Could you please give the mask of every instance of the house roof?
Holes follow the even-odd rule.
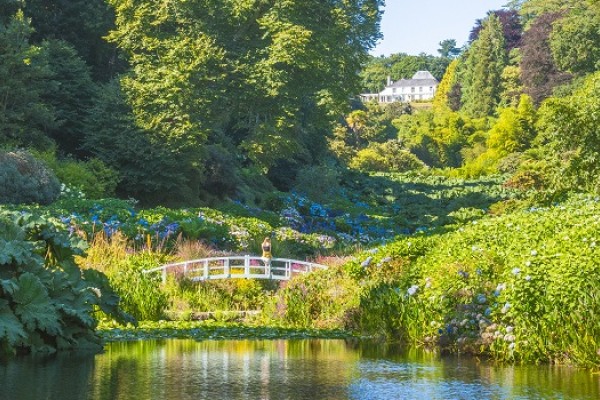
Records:
[[[405,87],[428,86],[432,86],[440,84],[433,76],[429,71],[417,71],[411,79],[402,79],[393,83],[386,87]]]

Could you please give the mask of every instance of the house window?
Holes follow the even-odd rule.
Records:
[[[433,87],[428,88],[430,89],[430,92],[433,92]]]
[[[422,92],[423,91],[423,87],[419,87],[419,92]]]
[[[411,93],[414,93],[415,91],[415,87],[411,87]]]
[[[393,93],[396,93],[396,88],[393,88]]]

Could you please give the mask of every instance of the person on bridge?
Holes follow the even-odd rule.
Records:
[[[271,262],[272,256],[272,247],[271,240],[269,237],[265,237],[264,241],[263,241],[261,246],[262,250],[262,259],[265,265],[267,275],[270,275]]]

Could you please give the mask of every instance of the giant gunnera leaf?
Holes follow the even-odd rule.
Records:
[[[12,347],[19,342],[27,337],[27,334],[18,318],[14,314],[8,305],[8,301],[0,298],[0,344],[4,341],[8,343],[8,345]]]
[[[51,335],[56,335],[60,334],[61,330],[60,318],[46,289],[37,276],[30,273],[24,273],[17,279],[19,288],[13,295],[13,300],[16,304],[14,311],[28,331],[33,331],[37,329],[44,331]]]
[[[60,221],[44,215],[7,211],[0,208],[0,356],[20,352],[51,352],[64,349],[88,347],[92,346],[97,351],[101,350],[98,337],[94,331],[97,323],[93,311],[98,307],[106,312],[113,312],[123,320],[127,317],[118,307],[119,299],[110,288],[105,277],[86,274],[88,281],[74,261],[74,256],[82,254],[85,243],[76,237],[70,236],[68,230]]]

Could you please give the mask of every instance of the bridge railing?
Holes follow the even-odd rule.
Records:
[[[327,266],[311,262],[282,258],[275,258],[271,259],[270,265],[266,265],[261,257],[246,255],[244,256],[233,256],[204,258],[168,264],[143,271],[146,273],[161,272],[163,282],[166,282],[168,274],[173,274],[180,278],[184,277],[193,281],[237,278],[260,279],[288,280],[294,275],[327,268]]]

